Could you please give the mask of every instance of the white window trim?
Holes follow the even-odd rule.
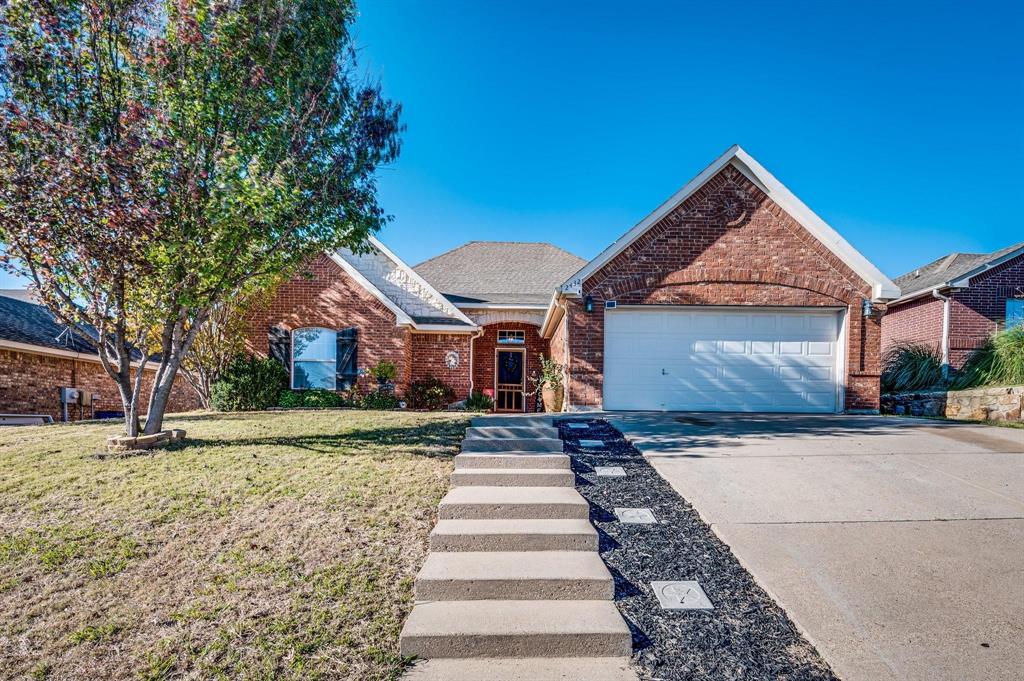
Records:
[[[497,329],[496,344],[500,347],[505,347],[509,346],[516,347],[521,347],[526,345],[526,331],[519,329]],[[506,335],[506,339],[512,338],[517,340],[502,342],[502,334],[518,334],[510,336]]]
[[[336,369],[332,372],[332,387],[327,388],[332,391],[337,391],[337,331],[324,327],[302,327],[290,330],[290,390],[304,390],[317,389],[307,387],[299,388],[295,386],[295,350],[294,335],[299,332],[308,331],[325,331],[335,335],[335,356],[332,363],[330,360],[299,360],[308,363],[317,362],[326,364],[331,362]]]

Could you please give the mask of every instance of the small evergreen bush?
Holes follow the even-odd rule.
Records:
[[[407,395],[410,406],[415,409],[438,410],[455,401],[455,390],[435,376],[428,376],[423,379],[414,382],[410,385]]]
[[[281,392],[278,402],[278,406],[284,408],[298,408],[303,406],[303,395],[301,391],[287,390]]]
[[[391,410],[399,407],[399,400],[390,390],[375,390],[357,399],[357,404],[359,408],[369,410]]]
[[[471,394],[467,399],[465,403],[465,408],[469,411],[485,412],[490,411],[493,407],[493,400],[488,396],[478,389],[474,389]]]
[[[335,392],[324,389],[313,389],[304,391],[303,390],[302,399],[303,406],[309,408],[335,408],[344,406],[344,401],[342,397]]]
[[[277,404],[281,392],[286,388],[288,379],[287,370],[274,358],[258,358],[240,355],[234,358],[211,389],[211,407],[218,411],[249,411],[262,410]]]

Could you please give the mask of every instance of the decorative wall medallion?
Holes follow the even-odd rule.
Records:
[[[448,351],[445,355],[444,361],[448,369],[453,370],[459,367],[460,363],[460,354],[456,351]]]

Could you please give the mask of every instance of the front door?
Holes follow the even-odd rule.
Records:
[[[521,349],[513,350],[498,349],[496,353],[496,381],[495,392],[496,398],[495,407],[497,411],[519,412],[524,411],[525,373],[525,350]]]

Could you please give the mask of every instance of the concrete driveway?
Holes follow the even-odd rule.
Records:
[[[1020,679],[1024,669],[1024,430],[886,417],[622,413],[608,415],[679,493],[688,499],[755,577],[786,610],[843,680]]]

